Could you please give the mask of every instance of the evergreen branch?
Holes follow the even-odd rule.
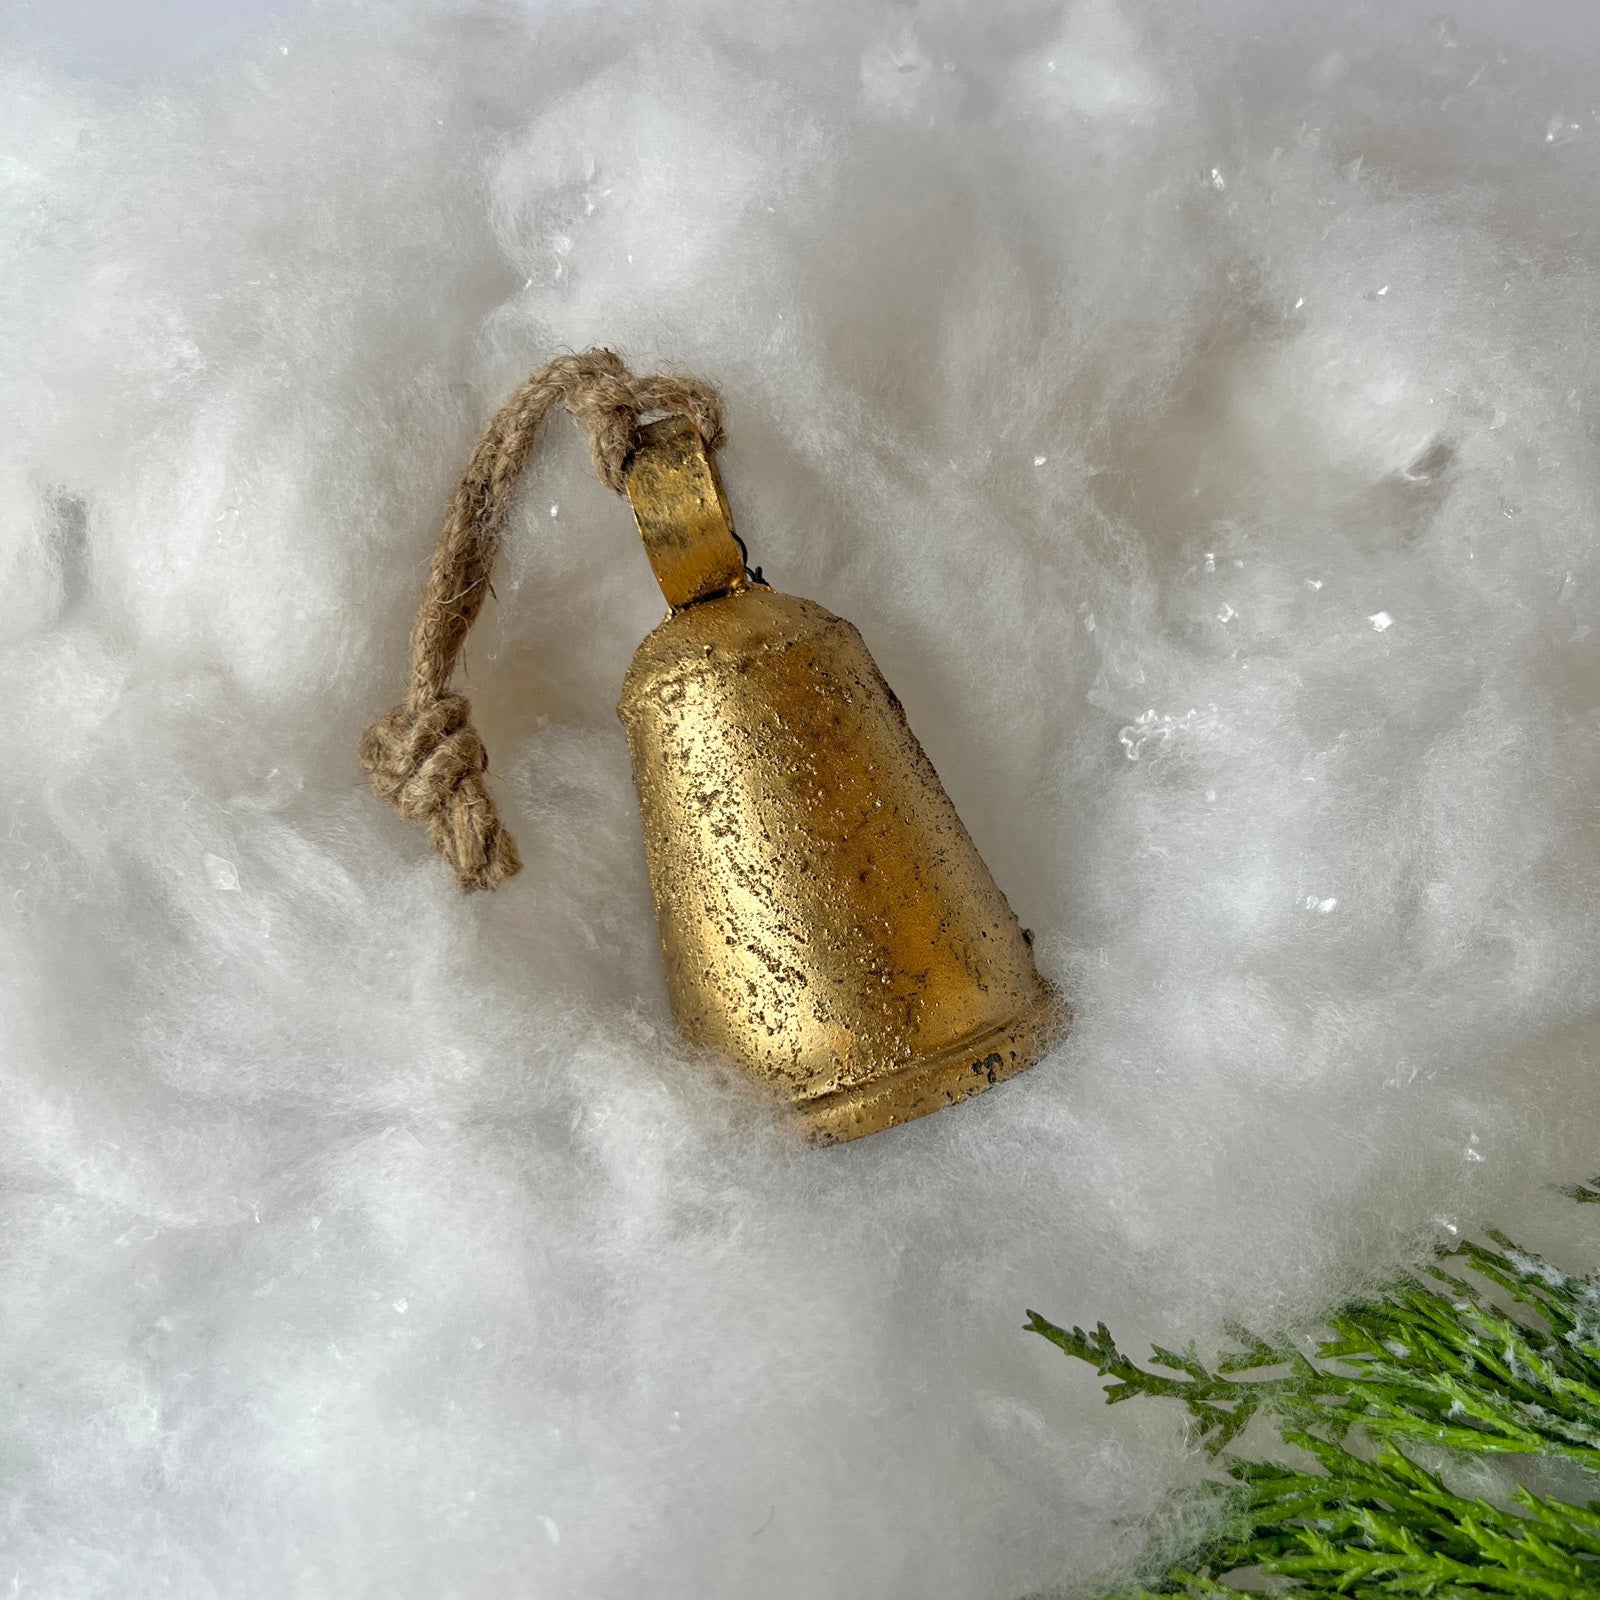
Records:
[[[1032,1311],[1026,1326],[1105,1377],[1108,1402],[1148,1395],[1180,1402],[1188,1412],[1194,1437],[1214,1456],[1226,1451],[1252,1417],[1265,1416],[1308,1466],[1223,1456],[1227,1480],[1200,1489],[1210,1538],[1147,1587],[1121,1590],[1115,1600],[1171,1595],[1238,1596],[1235,1580],[1279,1580],[1274,1594],[1380,1600],[1411,1596],[1445,1600],[1488,1595],[1563,1600],[1600,1595],[1600,1504],[1578,1505],[1516,1487],[1501,1502],[1459,1492],[1448,1475],[1468,1457],[1526,1456],[1600,1472],[1600,1285],[1569,1275],[1491,1231],[1488,1243],[1461,1242],[1425,1274],[1405,1277],[1335,1313],[1312,1359],[1288,1344],[1229,1329],[1234,1346],[1210,1366],[1195,1352],[1154,1348],[1149,1366],[1126,1357],[1105,1325],[1065,1330]]]

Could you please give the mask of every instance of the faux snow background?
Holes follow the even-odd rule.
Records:
[[[1550,1186],[1597,1168],[1599,925],[1600,74],[1544,11],[1538,50],[1389,6],[674,4],[326,6],[168,70],[107,75],[17,34],[0,98],[0,795],[3,799],[0,1580],[19,1596],[1005,1599],[1118,1570],[1164,1491],[1198,1472],[1173,1415],[1103,1407],[1095,1381],[1019,1330],[1024,1307],[1170,1343],[1291,1321],[1486,1216],[1582,1265],[1600,1256]],[[725,478],[755,560],[859,624],[1079,1022],[1050,1062],[972,1105],[852,1147],[799,1150],[752,1095],[673,1043],[614,693],[660,602],[622,505],[594,482],[568,425],[551,429],[471,654],[470,686],[528,870],[498,896],[461,898],[423,838],[363,792],[351,753],[361,725],[399,695],[408,622],[440,512],[478,426],[512,383],[553,349],[597,342],[718,381],[730,398]]]

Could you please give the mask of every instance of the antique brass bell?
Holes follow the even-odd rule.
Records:
[[[1033,1064],[1067,1028],[1071,1011],[1037,975],[1027,934],[996,887],[856,629],[815,603],[777,593],[748,571],[711,453],[722,435],[720,398],[708,384],[672,376],[635,377],[612,350],[559,355],[531,374],[492,417],[448,506],[412,635],[407,698],[365,730],[357,754],[377,796],[428,827],[434,845],[467,889],[493,889],[518,873],[521,859],[486,783],[487,754],[453,679],[467,635],[484,602],[515,485],[545,415],[562,404],[584,425],[597,473],[628,499],[671,613],[635,653],[618,708],[628,736],[671,1003],[682,1033],[784,1091],[813,1142],[832,1143],[873,1133],[969,1097]]]
[[[679,415],[643,427],[624,473],[625,492],[671,614],[637,649],[618,706],[629,742],[671,1004],[686,1038],[724,1053],[789,1096],[813,1142],[830,1143],[873,1133],[962,1100],[1032,1065],[1066,1031],[1071,1011],[1037,975],[1027,934],[986,868],[856,629],[816,603],[777,592],[750,577],[714,462],[693,422]]]

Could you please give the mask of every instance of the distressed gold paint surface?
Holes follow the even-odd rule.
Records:
[[[619,711],[628,735],[671,1001],[685,1037],[724,1052],[790,1097],[815,1142],[830,1143],[875,1132],[965,1098],[1030,1066],[1065,1030],[1071,1013],[1036,974],[1028,939],[989,874],[856,629],[815,603],[758,587],[744,587],[679,609],[641,644],[625,681]]]

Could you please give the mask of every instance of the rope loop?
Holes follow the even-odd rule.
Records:
[[[649,414],[682,414],[692,419],[710,451],[723,443],[722,400],[715,388],[695,380],[659,375],[637,378],[612,350],[593,349],[555,358],[526,378],[490,420],[453,495],[433,556],[411,639],[411,681],[406,700],[366,728],[357,757],[377,797],[410,819],[427,821],[435,850],[451,864],[465,889],[493,889],[520,870],[521,860],[485,782],[487,751],[471,722],[469,701],[450,686],[465,640],[482,606],[517,482],[532,452],[538,429],[552,408],[561,403],[585,431],[595,473],[618,494],[642,419]]]

